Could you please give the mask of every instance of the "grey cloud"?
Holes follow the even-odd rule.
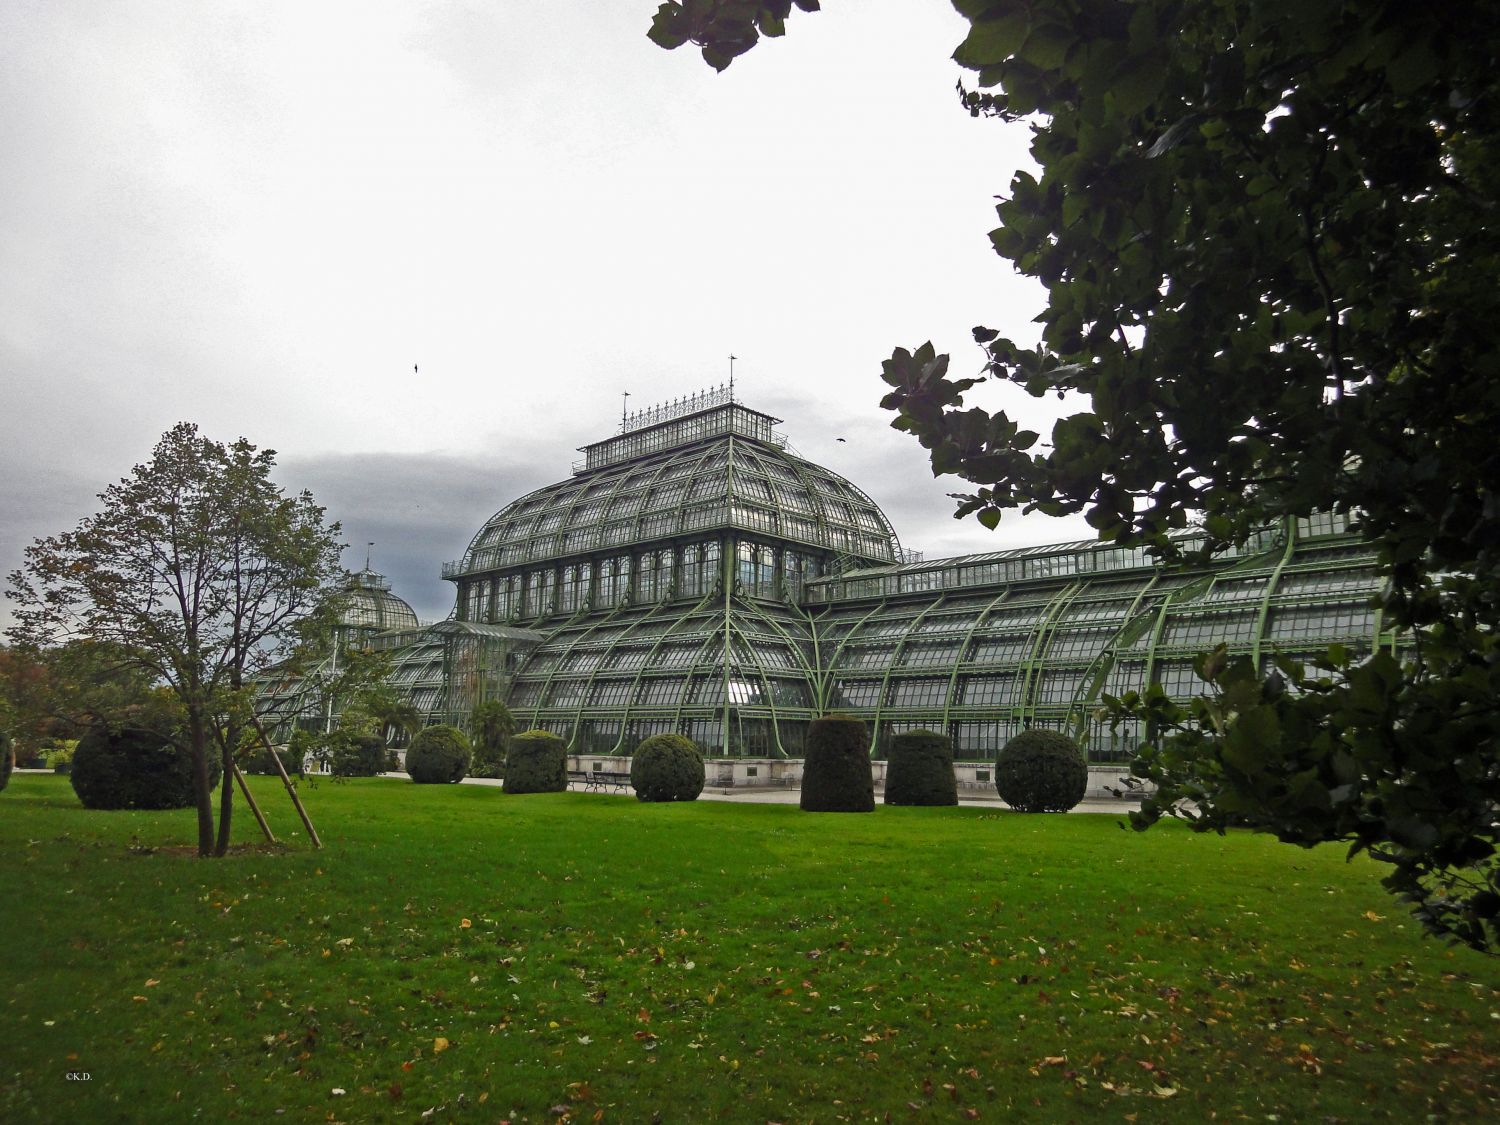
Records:
[[[472,537],[490,516],[514,499],[554,479],[555,475],[528,459],[482,454],[415,453],[411,454],[362,453],[286,458],[276,475],[284,487],[309,490],[331,519],[340,522],[348,548],[344,562],[352,570],[364,565],[367,544],[373,542],[371,566],[391,580],[393,591],[410,603],[423,621],[445,618],[452,607],[452,586],[440,579],[441,563],[460,558]]]

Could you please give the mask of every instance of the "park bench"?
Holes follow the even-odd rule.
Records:
[[[596,770],[587,772],[585,776],[585,788],[602,790],[608,787],[617,791],[627,789],[631,787],[630,773],[626,772]]]

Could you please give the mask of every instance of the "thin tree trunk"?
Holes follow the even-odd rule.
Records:
[[[212,855],[214,843],[214,823],[211,786],[207,762],[207,736],[201,718],[190,712],[188,725],[198,818],[198,855],[207,858]]]
[[[226,741],[222,757],[223,766],[218,837],[214,852],[220,858],[226,854],[229,847],[232,821],[234,760],[231,744]]]

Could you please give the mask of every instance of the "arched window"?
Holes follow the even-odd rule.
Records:
[[[701,576],[701,555],[699,547],[695,545],[689,545],[682,548],[682,559],[679,578],[679,592],[681,596],[695,598],[701,596],[703,592]]]
[[[644,604],[650,604],[658,599],[656,558],[653,553],[648,552],[641,559],[636,571],[636,596],[638,601]]]
[[[702,555],[702,571],[701,584],[703,593],[707,593],[714,589],[721,581],[720,568],[720,544],[716,541],[710,541],[704,545]]]
[[[672,596],[673,584],[673,568],[674,554],[672,550],[668,549],[659,552],[657,556],[657,579],[658,597],[665,598]]]

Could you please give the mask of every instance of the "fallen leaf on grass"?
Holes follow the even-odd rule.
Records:
[[[459,928],[464,929],[471,928],[472,924],[471,920],[467,918],[462,918],[459,924]]]
[[[439,1053],[449,1048],[450,1042],[446,1037],[436,1037],[433,1042],[433,1049],[434,1053]]]

